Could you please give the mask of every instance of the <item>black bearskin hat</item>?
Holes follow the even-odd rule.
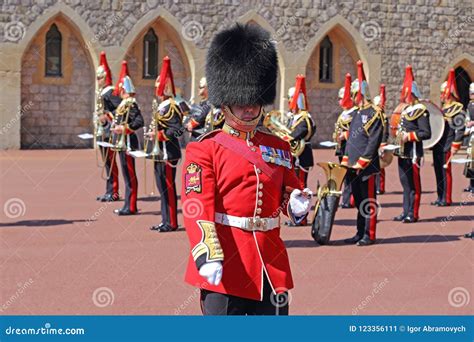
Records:
[[[256,25],[245,25],[237,24],[232,27],[218,33],[213,39],[207,55],[206,68],[206,76],[208,84],[209,101],[216,107],[223,105],[236,105],[240,106],[251,105],[267,105],[273,103],[276,95],[276,83],[278,68],[278,63],[275,45],[268,32]]]

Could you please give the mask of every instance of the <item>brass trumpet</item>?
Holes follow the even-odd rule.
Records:
[[[290,144],[290,149],[293,156],[297,157],[301,155],[305,147],[305,139],[295,140],[291,135],[291,130],[282,122],[283,118],[280,112],[275,110],[265,114],[263,125],[269,129],[272,133],[282,139],[287,140]]]

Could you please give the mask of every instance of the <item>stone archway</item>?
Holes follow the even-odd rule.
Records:
[[[461,94],[461,102],[467,104],[469,100],[468,87],[470,82],[474,82],[474,56],[464,53],[455,58],[449,63],[445,67],[442,71],[440,77],[431,83],[430,95],[430,99],[435,103],[439,103],[440,93],[440,87],[443,82],[446,81],[450,69],[454,67],[457,80],[458,91],[459,90]],[[459,76],[462,78],[458,80]]]
[[[286,51],[284,46],[281,41],[280,37],[281,33],[274,30],[272,26],[261,16],[254,10],[250,10],[242,16],[237,20],[240,23],[245,24],[249,23],[252,24],[257,25],[266,30],[269,31],[276,43],[279,68],[278,73],[276,88],[276,96],[274,106],[274,108],[279,108],[281,109],[285,107],[287,101],[286,96],[287,88],[286,90],[284,86],[285,82],[286,56]],[[292,80],[286,80],[291,83]]]
[[[76,136],[81,133],[92,131],[92,116],[95,86],[94,69],[94,62],[97,58],[96,53],[91,55],[89,50],[92,46],[86,44],[80,32],[69,17],[61,12],[55,14],[49,12],[49,19],[41,18],[42,24],[26,44],[21,60],[21,101],[22,107],[27,107],[21,118],[21,148],[78,148],[91,147],[91,141],[81,140]],[[62,75],[57,77],[49,77],[45,75],[45,45],[46,33],[54,22],[62,36],[61,58],[62,62]]]
[[[318,142],[326,140],[332,140],[332,136],[334,129],[334,125],[341,110],[338,104],[338,91],[344,84],[345,74],[349,72],[354,80],[357,76],[357,60],[362,59],[358,51],[356,44],[350,35],[341,25],[337,24],[330,30],[325,35],[317,45],[313,49],[310,58],[307,60],[306,71],[309,107],[317,124],[317,133],[314,138],[314,142]],[[321,44],[326,44],[332,51],[330,79],[326,80],[321,79],[320,71],[321,53]],[[367,76],[370,69],[368,65],[364,63],[364,69]]]
[[[191,67],[184,48],[181,37],[171,25],[162,17],[158,17],[153,20],[141,30],[130,44],[125,56],[125,60],[127,60],[131,77],[137,90],[136,98],[139,104],[146,123],[150,123],[152,110],[151,106],[154,96],[154,90],[155,78],[151,79],[144,78],[143,73],[143,40],[148,31],[152,28],[158,39],[158,75],[161,69],[162,59],[166,56],[170,56],[174,80],[177,91],[180,91],[184,99],[188,101],[192,96],[192,90],[193,86],[192,82]]]

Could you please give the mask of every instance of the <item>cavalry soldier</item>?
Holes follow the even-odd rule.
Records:
[[[113,95],[112,77],[110,69],[108,65],[105,52],[101,52],[100,59],[100,64],[96,72],[97,83],[98,87],[96,95],[97,102],[96,113],[97,119],[96,124],[96,137],[97,141],[108,142],[110,135],[111,122],[113,121],[113,113],[121,101],[120,97]],[[97,200],[104,202],[110,202],[119,200],[119,191],[118,168],[114,156],[114,152],[108,147],[99,146],[104,164],[107,177],[106,184],[106,193],[102,196],[97,197]]]
[[[398,166],[400,182],[403,189],[403,212],[393,219],[400,222],[409,223],[417,222],[419,218],[419,210],[421,198],[421,179],[420,175],[421,165],[421,161],[423,157],[423,140],[431,138],[431,131],[429,117],[429,113],[425,105],[419,102],[421,95],[413,74],[412,68],[409,64],[406,69],[404,82],[402,87],[400,100],[408,105],[402,112],[397,134],[397,140],[400,145],[400,147],[396,153],[398,157]]]
[[[153,155],[156,183],[160,194],[162,222],[158,225],[151,227],[151,230],[156,230],[160,232],[176,231],[178,227],[177,216],[177,197],[175,180],[176,176],[176,167],[181,157],[181,152],[178,138],[182,133],[182,112],[175,100],[176,95],[173,76],[169,57],[164,57],[161,72],[155,84],[156,88],[155,95],[160,101],[159,105],[154,101],[154,110],[151,130],[146,135],[148,139],[155,140],[155,144],[158,144],[159,156]]]
[[[468,137],[468,147],[467,151],[468,153],[467,158],[472,159],[474,155],[473,150],[474,146],[474,83],[471,83],[469,89],[470,101],[467,107],[467,114],[468,116],[466,122],[466,133]],[[463,190],[466,192],[474,193],[474,162],[472,161],[467,163],[464,170],[464,174],[469,180],[469,186]]]
[[[357,61],[358,73],[358,79],[352,83],[351,90],[358,109],[353,116],[349,131],[345,154],[341,163],[350,167],[347,176],[350,180],[354,197],[356,207],[358,211],[357,220],[357,233],[353,238],[345,240],[346,243],[357,243],[358,246],[364,246],[374,244],[376,237],[377,207],[375,185],[375,174],[380,171],[378,150],[383,138],[384,124],[383,116],[380,110],[371,104],[368,86],[363,69],[363,65],[361,61]]]
[[[192,141],[196,141],[199,136],[205,133],[205,126],[206,118],[211,111],[211,106],[208,99],[208,92],[207,81],[205,77],[202,77],[199,83],[199,94],[201,101],[197,104],[191,106],[190,114],[190,118],[185,127],[191,133],[191,137]]]
[[[454,69],[451,69],[448,76],[448,80],[441,85],[441,99],[443,103],[442,110],[445,124],[442,137],[433,148],[433,162],[437,185],[437,200],[430,204],[440,206],[450,206],[452,202],[452,184],[451,157],[461,148],[465,127],[465,115],[462,103],[458,102],[459,97],[455,81]]]
[[[388,118],[385,113],[385,104],[386,100],[385,85],[381,83],[380,87],[380,91],[379,95],[374,97],[374,106],[378,107],[382,114],[384,119],[384,131],[383,135],[382,142],[379,149],[379,154],[382,161],[385,155],[383,149],[387,144],[389,136],[389,125]],[[381,164],[380,172],[376,176],[376,190],[377,194],[385,194],[385,168]]]
[[[294,159],[296,172],[298,177],[303,183],[306,188],[307,184],[307,180],[309,172],[314,165],[311,143],[311,139],[315,133],[316,128],[313,120],[308,110],[308,105],[306,93],[305,77],[302,75],[297,75],[295,87],[291,87],[288,92],[290,115],[289,127],[291,131],[291,136],[292,140],[304,140],[305,144],[304,148],[301,154]]]
[[[193,142],[188,145],[183,170],[182,193],[184,221],[191,248],[186,277],[187,282],[201,289],[201,307],[204,315],[256,314],[274,315],[288,314],[288,291],[293,285],[287,252],[280,236],[279,213],[283,211],[298,220],[303,220],[309,209],[311,192],[303,187],[296,176],[288,143],[275,136],[256,129],[263,113],[263,106],[273,103],[276,94],[277,60],[276,49],[268,32],[256,26],[237,24],[231,28],[218,33],[212,42],[207,56],[206,71],[209,89],[209,99],[214,106],[221,108],[225,116],[225,123],[222,130],[216,130],[202,137],[200,142]]]
[[[337,143],[336,150],[336,157],[337,155],[340,163],[342,159],[345,153],[347,140],[349,135],[349,129],[354,113],[357,109],[351,96],[351,76],[348,72],[345,77],[345,86],[339,89],[338,98],[339,96],[339,104],[343,110],[339,116],[335,125],[334,139]],[[354,206],[353,201],[353,197],[351,194],[351,186],[348,176],[344,180],[344,187],[342,197],[342,201],[341,208],[350,208]]]
[[[118,153],[121,162],[122,172],[126,189],[123,208],[113,211],[118,215],[133,215],[137,213],[138,182],[135,167],[135,160],[128,152],[138,149],[139,145],[138,138],[135,131],[143,127],[144,121],[135,98],[135,88],[130,77],[128,75],[127,63],[124,61],[122,65],[122,70],[121,75],[127,75],[118,81],[119,91],[122,100],[115,112],[114,122],[112,124],[111,130],[115,153]]]

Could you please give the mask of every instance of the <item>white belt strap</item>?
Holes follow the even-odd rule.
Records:
[[[243,217],[239,217],[225,214],[221,213],[215,213],[215,222],[221,224],[228,226],[235,227],[248,231],[267,231],[271,230],[280,226],[280,221],[279,217],[275,218],[265,218]]]

